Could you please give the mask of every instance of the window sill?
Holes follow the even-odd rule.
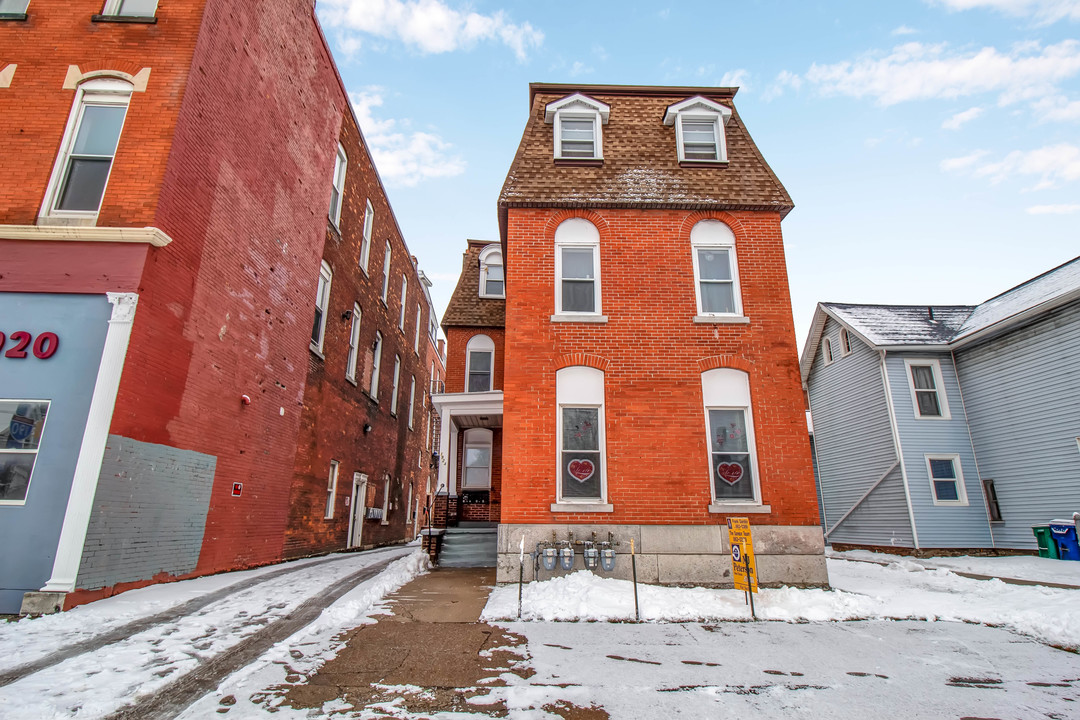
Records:
[[[29,18],[27,13],[0,13],[0,21],[25,21]]]
[[[598,167],[603,165],[603,157],[599,158],[555,158],[553,163],[557,166],[593,166]]]
[[[554,314],[550,316],[550,322],[583,323],[598,323],[600,324],[607,323],[609,319],[607,315],[582,315],[560,314]]]
[[[748,317],[731,315],[732,316],[695,315],[692,322],[699,324],[749,324],[750,320]]]
[[[99,23],[143,24],[156,24],[157,20],[156,16],[134,16],[106,15],[96,14],[91,17],[92,22]]]
[[[72,227],[96,227],[98,212],[93,213],[67,214],[56,213],[45,215],[41,215],[37,218],[36,225],[41,226]]]
[[[550,504],[550,512],[575,513],[613,513],[613,505],[604,503],[578,503],[563,502]]]
[[[309,344],[309,351],[320,359],[325,361],[325,357],[322,351],[317,346],[313,344]]]
[[[347,376],[346,376],[345,380],[354,386],[355,387],[359,386],[358,385],[357,381],[355,378],[351,378]]]
[[[919,420],[940,421],[947,420],[951,420],[951,415],[933,416],[923,416],[916,414],[913,419]]]
[[[680,160],[678,165],[682,168],[703,167],[727,167],[729,163],[725,160],[721,161],[711,160]]]
[[[764,514],[772,512],[770,505],[764,505],[748,503],[725,503],[713,502],[708,507],[709,512],[715,514],[737,515],[740,514]]]

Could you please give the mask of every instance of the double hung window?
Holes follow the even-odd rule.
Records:
[[[359,259],[359,266],[367,275],[373,229],[374,217],[374,211],[370,200],[367,200],[365,209],[364,222]]]
[[[480,428],[465,430],[464,438],[463,489],[473,490],[480,489],[489,489],[491,485],[491,475],[493,435],[491,430]]]
[[[494,356],[495,350],[494,343],[491,338],[485,335],[475,335],[468,341],[466,349],[466,360],[467,392],[487,392],[493,389]]]
[[[399,328],[403,333],[405,329],[406,313],[406,306],[407,296],[408,280],[407,275],[402,275],[399,319]]]
[[[602,144],[602,125],[607,124],[610,114],[610,107],[605,104],[578,93],[547,105],[545,109],[545,122],[554,126],[554,159],[577,160],[599,160],[603,159]]]
[[[331,460],[328,480],[327,493],[325,505],[324,519],[332,519],[334,515],[334,511],[339,467],[339,462],[335,460]]]
[[[396,415],[397,411],[398,401],[400,373],[401,365],[400,356],[395,355],[392,388],[392,393],[390,409],[391,414]]]
[[[358,304],[354,303],[352,314],[348,352],[346,366],[346,379],[354,384],[356,383],[356,374],[359,351],[359,339],[361,319],[361,310]]]
[[[728,225],[716,220],[702,220],[693,227],[690,237],[692,249],[698,315],[704,317],[741,316],[742,310],[735,250],[735,237]]]
[[[946,419],[950,417],[946,394],[942,392],[943,384],[940,364],[937,359],[921,360],[910,360],[905,360],[912,397],[915,417],[925,419]]]
[[[339,144],[337,150],[331,194],[331,199],[329,211],[329,218],[335,227],[338,227],[340,223],[340,217],[344,187],[344,183],[348,160],[343,146]]]
[[[968,505],[959,455],[953,454],[946,455],[925,455],[935,505]]]
[[[25,14],[27,9],[29,0],[0,0],[0,16],[9,15],[13,15],[17,16]]]
[[[386,243],[385,249],[383,275],[383,282],[381,296],[383,304],[387,305],[390,279],[392,252],[391,245],[388,239]]]
[[[504,272],[501,249],[495,244],[482,250],[480,257],[480,297],[489,298],[505,298]]]
[[[332,273],[330,265],[324,260],[321,265],[317,288],[317,293],[315,303],[315,311],[311,339],[311,349],[321,353],[323,349],[326,320],[328,310]]]
[[[559,503],[604,503],[606,496],[606,465],[604,397],[604,373],[594,368],[575,366],[558,370],[556,378],[558,437],[557,457],[557,497]]]
[[[590,315],[599,316],[601,312],[601,290],[599,244],[599,233],[593,224],[581,218],[571,218],[560,224],[555,233],[555,267],[556,283],[555,292],[556,304],[555,315]]]
[[[372,349],[372,366],[369,387],[369,394],[371,398],[377,400],[378,396],[382,346],[383,342],[381,332],[376,331],[375,338]]]
[[[414,331],[414,353],[419,355],[419,349],[421,333],[422,307],[418,302],[416,310],[415,326]]]
[[[107,0],[102,13],[104,15],[112,15],[124,17],[154,17],[159,0]]]
[[[719,124],[716,116],[710,117],[680,117],[679,132],[681,143],[682,159],[688,161],[716,161],[720,159],[719,140]]]
[[[702,387],[707,435],[709,474],[715,510],[722,511],[723,503],[760,504],[760,484],[758,478],[750,398],[749,375],[737,369],[723,368],[702,372]]]
[[[823,341],[822,348],[823,348],[824,362],[826,365],[830,364],[834,361],[834,357],[831,338],[826,337]]]
[[[852,347],[849,333],[846,328],[841,328],[840,333],[841,352],[842,356],[846,356],[852,352]]]
[[[0,505],[21,505],[25,503],[37,457],[50,403],[46,400],[0,400]]]
[[[732,110],[726,106],[701,96],[695,96],[670,106],[666,110],[663,122],[668,126],[675,125],[678,160],[682,163],[721,163],[727,161],[725,127],[732,117]]]
[[[410,430],[414,429],[414,407],[415,401],[416,381],[415,376],[411,376],[410,389],[409,409],[408,414],[408,426]]]

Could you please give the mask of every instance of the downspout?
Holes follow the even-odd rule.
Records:
[[[979,467],[977,455],[975,449],[967,412],[959,374],[956,362],[954,350],[950,350],[950,354],[954,368],[954,373],[956,377],[961,403],[965,418],[965,423],[970,443],[977,476],[979,480],[980,489],[984,502],[984,508],[986,512],[988,526],[992,547],[996,549],[996,539],[994,535],[993,521],[991,517]]]
[[[880,364],[886,395],[887,405],[893,437],[897,454],[897,459],[900,465],[905,497],[907,502],[909,518],[913,536],[914,549],[919,550],[920,546],[910,493],[909,484],[896,417],[894,403],[886,365],[886,350],[880,350]]]

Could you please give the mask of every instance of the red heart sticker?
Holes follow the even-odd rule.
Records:
[[[739,481],[743,474],[744,470],[741,464],[733,462],[722,462],[717,467],[717,472],[721,479],[732,486]]]
[[[593,476],[595,469],[594,463],[591,460],[585,459],[573,459],[568,466],[568,470],[571,475],[579,481],[583,483]]]

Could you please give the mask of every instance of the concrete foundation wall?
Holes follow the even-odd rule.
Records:
[[[733,586],[731,557],[726,528],[718,525],[623,525],[503,524],[499,526],[497,583],[517,583],[519,570],[519,550],[521,538],[525,538],[525,582],[569,574],[559,568],[550,573],[541,567],[537,579],[530,553],[536,550],[537,542],[570,539],[577,541],[587,540],[606,541],[611,537],[616,543],[617,560],[615,569],[610,574],[597,567],[598,576],[631,580],[630,540],[634,541],[638,581],[651,584],[729,587]],[[758,577],[760,585],[828,586],[822,531],[819,526],[752,526],[752,537],[758,564]],[[573,571],[584,569],[581,546],[575,545],[575,562]]]

